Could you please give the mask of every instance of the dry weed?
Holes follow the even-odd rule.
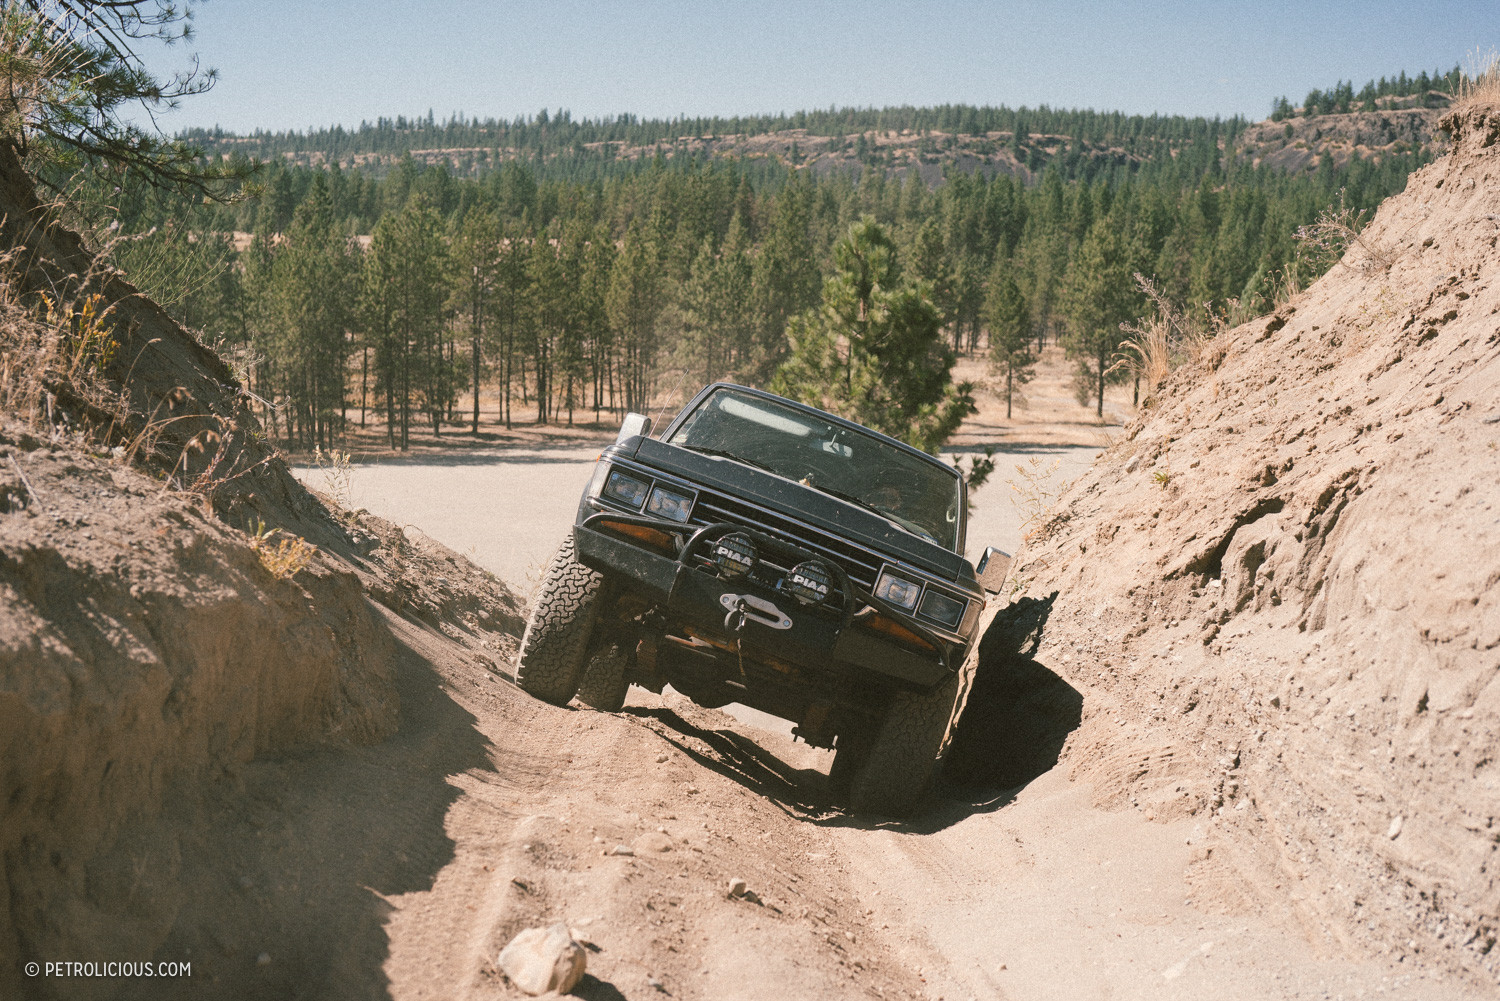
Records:
[[[1466,61],[1468,65],[1460,79],[1458,91],[1453,106],[1455,110],[1474,106],[1500,104],[1500,54],[1492,47],[1487,53],[1475,48]]]
[[[1133,334],[1123,342],[1121,350],[1122,358],[1113,368],[1124,367],[1134,372],[1141,379],[1146,399],[1150,399],[1156,389],[1171,371],[1170,352],[1171,325],[1159,312],[1127,328]]]
[[[1017,476],[1009,484],[1013,493],[1012,502],[1022,517],[1021,527],[1026,541],[1043,536],[1059,524],[1061,516],[1051,514],[1056,502],[1069,485],[1068,481],[1056,481],[1056,474],[1060,470],[1062,461],[1059,457],[1048,464],[1039,456],[1033,456],[1024,464],[1014,466]]]
[[[339,519],[346,529],[357,526],[361,511],[354,509],[352,490],[352,454],[346,450],[334,449],[324,452],[321,447],[314,447],[314,461],[323,474],[326,493],[341,512]]]
[[[1293,238],[1297,246],[1295,254],[1298,272],[1305,263],[1310,273],[1321,274],[1336,263],[1366,275],[1389,271],[1396,259],[1394,248],[1372,240],[1361,233],[1369,219],[1364,212],[1357,212],[1346,204],[1344,192],[1341,188],[1337,206],[1329,206],[1322,210],[1314,223],[1299,227]],[[1350,262],[1350,251],[1357,248],[1364,254]]]
[[[62,307],[46,294],[42,295],[44,323],[62,332],[60,344],[63,376],[70,381],[101,378],[118,350],[119,344],[106,322],[112,307],[104,305],[104,297],[96,292],[84,296],[82,302]]]
[[[1157,389],[1173,369],[1186,362],[1198,360],[1208,342],[1225,326],[1225,317],[1206,309],[1201,317],[1190,315],[1170,302],[1151,279],[1137,272],[1134,277],[1138,288],[1153,304],[1153,313],[1134,324],[1122,324],[1122,329],[1130,335],[1124,342],[1111,371],[1123,368],[1135,374],[1143,382],[1142,405],[1149,405]],[[1238,300],[1231,300],[1231,308],[1238,307]]]
[[[262,520],[258,520],[256,532],[251,533],[251,547],[265,569],[277,579],[288,579],[306,567],[317,552],[316,548],[300,537],[288,533],[281,529],[268,529]]]

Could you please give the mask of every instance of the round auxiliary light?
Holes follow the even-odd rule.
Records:
[[[806,561],[792,568],[786,579],[785,587],[799,602],[805,605],[821,604],[829,598],[833,587],[832,575],[827,566],[817,561]]]
[[[741,533],[731,533],[719,539],[713,546],[711,553],[712,560],[725,577],[736,578],[746,576],[755,564],[756,552],[752,539]]]

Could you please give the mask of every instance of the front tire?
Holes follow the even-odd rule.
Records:
[[[869,747],[869,753],[850,781],[848,800],[851,810],[858,813],[900,816],[912,813],[920,806],[945,754],[953,727],[961,708],[960,697],[963,693],[963,674],[959,671],[938,687],[925,693],[897,692]]]
[[[579,700],[594,709],[605,712],[619,712],[623,707],[629,687],[628,670],[632,659],[630,653],[618,644],[611,643],[596,651],[588,661],[576,693]]]
[[[521,641],[516,678],[521,688],[538,699],[558,705],[565,705],[578,690],[580,676],[585,666],[588,646],[598,615],[603,576],[578,561],[571,533],[557,551],[547,569]]]

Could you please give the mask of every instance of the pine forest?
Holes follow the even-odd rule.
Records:
[[[1248,121],[1072,111],[950,107],[818,112],[762,119],[574,122],[565,111],[500,122],[387,119],[356,129],[234,137],[214,130],[180,137],[247,180],[227,201],[150,186],[138,172],[109,168],[53,179],[74,189],[77,213],[130,279],[233,362],[268,432],[290,448],[332,447],[352,425],[380,427],[391,448],[407,448],[413,435],[477,431],[482,423],[597,421],[718,379],[788,389],[882,427],[880,408],[928,407],[927,422],[890,421],[917,445],[934,449],[963,415],[964,387],[946,386],[955,352],[984,352],[1005,386],[1023,383],[1040,347],[1058,343],[1076,364],[1079,399],[1101,407],[1105,382],[1130,379],[1129,330],[1151,311],[1165,308],[1206,328],[1260,314],[1331,266],[1339,249],[1305,237],[1322,219],[1357,224],[1433,154],[1424,143],[1398,143],[1371,154],[1317,154],[1304,169],[1284,170],[1247,152]],[[937,389],[922,401],[894,392],[859,407],[812,389],[823,379],[813,349],[875,358],[871,384],[935,372]],[[1296,109],[1278,99],[1275,116],[1326,119],[1344,84]],[[878,332],[847,319],[870,309],[902,312]],[[876,341],[912,340],[897,353]],[[907,373],[889,371],[896,353]]]

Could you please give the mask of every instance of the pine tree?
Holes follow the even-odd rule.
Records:
[[[1132,268],[1127,248],[1113,220],[1104,217],[1091,226],[1070,267],[1063,287],[1061,309],[1068,328],[1062,343],[1078,366],[1076,386],[1080,403],[1095,397],[1097,416],[1102,419],[1104,390],[1114,357],[1124,337],[1119,324],[1129,321],[1135,314],[1137,304],[1132,285]]]
[[[498,220],[486,206],[466,213],[454,247],[454,261],[455,299],[469,319],[472,405],[471,433],[478,434],[481,372],[487,304],[486,300],[492,292],[500,250],[500,233]]]
[[[974,409],[970,384],[953,385],[950,375],[954,357],[941,337],[941,317],[924,284],[902,283],[895,246],[881,225],[866,217],[835,248],[836,273],[824,283],[821,307],[796,316],[786,329],[791,352],[772,382],[772,390],[864,424],[930,452],[935,452]]]
[[[283,376],[298,429],[299,444],[329,447],[343,428],[346,397],[345,375],[347,359],[346,335],[353,318],[346,292],[356,268],[348,240],[339,234],[333,225],[332,206],[325,178],[319,175],[307,200],[298,206],[285,246],[275,257],[271,275],[271,309],[279,324],[271,346]]]
[[[1012,275],[1013,265],[1003,260],[997,260],[991,273],[984,312],[989,335],[991,363],[1004,376],[1007,419],[1011,418],[1014,397],[1020,387],[1033,379],[1037,357],[1033,349],[1030,311],[1019,286]]]
[[[754,258],[748,311],[755,331],[753,348],[745,366],[751,381],[760,382],[775,371],[786,350],[785,330],[790,319],[817,302],[819,277],[809,233],[809,196],[800,183],[787,184],[777,196],[770,231]]]
[[[364,324],[375,341],[379,383],[386,401],[388,433],[392,445],[397,445],[396,430],[399,425],[399,446],[404,452],[409,446],[411,412],[415,405],[426,411],[437,434],[440,430],[441,411],[452,383],[445,375],[438,350],[443,322],[447,263],[447,251],[438,217],[422,196],[411,198],[400,213],[384,216],[373,234],[362,275]]]
[[[639,411],[647,406],[657,346],[657,323],[665,303],[656,242],[648,228],[636,222],[627,233],[622,247],[612,266],[605,302],[607,314],[620,348],[626,408]]]

